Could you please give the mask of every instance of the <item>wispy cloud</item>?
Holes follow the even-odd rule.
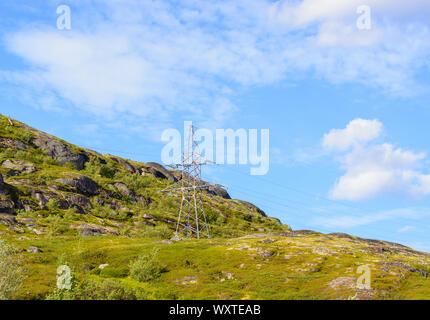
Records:
[[[397,232],[402,233],[410,231],[415,229],[415,227],[411,226],[405,226],[397,230]]]
[[[358,227],[368,225],[378,222],[404,218],[408,219],[412,219],[421,218],[424,216],[429,214],[428,210],[416,208],[405,208],[403,209],[397,209],[378,212],[366,215],[358,215],[354,216],[350,215],[337,216],[333,217],[319,217],[314,219],[314,223],[328,228],[344,228],[342,229]]]
[[[331,198],[355,201],[365,199],[374,198],[381,195],[400,195],[416,199],[430,194],[430,174],[422,171],[423,164],[426,154],[422,152],[418,153],[398,148],[389,143],[376,144],[372,142],[381,136],[382,124],[376,120],[355,119],[349,123],[345,129],[334,129],[324,136],[323,145],[330,150],[339,150],[345,152],[338,158],[342,169],[347,172],[339,178],[331,192]]]
[[[421,69],[427,67],[425,62],[430,52],[430,36],[427,19],[416,20],[417,14],[429,11],[430,5],[427,1],[414,0],[417,10],[411,13],[410,4],[399,0],[387,1],[367,1],[374,10],[372,29],[363,33],[354,26],[357,18],[356,8],[362,1],[337,1],[327,0],[281,1],[274,3],[262,0],[216,1],[182,1],[178,3],[157,0],[149,2],[129,0],[125,1],[76,1],[73,7],[73,31],[58,31],[52,26],[39,24],[5,35],[6,48],[24,60],[29,67],[25,70],[4,70],[0,72],[1,81],[14,84],[26,90],[26,95],[33,98],[33,105],[46,108],[56,108],[68,104],[100,116],[114,118],[121,114],[144,118],[151,114],[167,120],[178,112],[202,119],[212,118],[221,121],[228,120],[237,108],[233,102],[236,89],[240,87],[261,86],[287,80],[294,80],[294,74],[301,73],[322,77],[332,82],[356,82],[381,89],[391,94],[402,95],[415,94],[420,87],[414,78]]]

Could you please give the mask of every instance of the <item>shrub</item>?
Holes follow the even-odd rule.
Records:
[[[22,284],[24,277],[22,266],[21,259],[17,252],[15,248],[9,245],[3,240],[0,239],[0,300],[7,300],[13,298],[17,292],[20,288]]]
[[[144,295],[143,291],[137,289],[133,291],[133,289],[123,285],[120,280],[110,280],[86,279],[80,283],[76,291],[75,299],[82,300],[131,300],[142,299],[146,298]]]
[[[52,198],[47,202],[49,203],[46,203],[46,208],[51,211],[55,211],[54,212],[58,211],[60,202],[59,201],[58,199]]]
[[[75,163],[71,162],[67,161],[69,162],[66,162],[62,165],[65,167],[72,170],[77,170],[77,167]]]
[[[99,274],[103,277],[114,278],[119,278],[126,277],[128,274],[128,268],[126,267],[112,267],[108,266],[101,270]]]
[[[45,171],[41,171],[35,178],[33,178],[35,183],[39,185],[44,185],[51,184],[55,181],[56,177],[56,176],[50,173]]]
[[[0,162],[2,162],[8,159],[9,159],[13,158],[15,154],[14,153],[11,149],[7,148],[8,149],[3,149],[0,153]]]
[[[122,182],[137,193],[139,193],[144,192],[146,188],[157,186],[160,184],[159,180],[153,176],[144,176],[137,174],[139,173],[132,174],[130,173],[120,172],[119,171],[115,173],[115,179],[120,181]]]
[[[121,210],[117,211],[112,209],[107,206],[99,205],[95,199],[92,200],[93,207],[91,210],[91,214],[97,217],[104,218],[106,218],[114,220],[123,221],[129,219],[130,215],[131,214],[127,211],[123,211]]]
[[[112,164],[108,163],[104,165],[100,163],[97,159],[97,158],[92,157],[85,165],[85,167],[84,171],[89,174],[94,175],[99,175],[106,178],[113,179],[116,171]]]
[[[150,281],[157,278],[161,276],[161,274],[165,271],[165,267],[159,262],[158,257],[158,249],[154,249],[148,254],[142,255],[130,264],[130,276],[134,279],[140,282],[145,282]]]
[[[74,271],[70,268],[70,275],[69,273],[70,279],[70,289],[64,288],[61,289],[57,287],[54,289],[52,293],[47,295],[46,300],[76,300],[76,291],[78,284]],[[68,263],[64,260],[66,256],[60,256],[59,261],[59,265],[64,265],[68,266]],[[58,277],[57,280],[58,282]]]
[[[141,227],[143,228],[139,230],[139,236],[143,237],[152,238],[165,239],[169,239],[173,236],[173,232],[165,225],[159,225],[161,226],[157,226],[153,227],[151,226],[147,226]]]
[[[46,220],[49,222],[48,229],[48,234],[49,236],[53,236],[58,234],[62,234],[71,231],[67,223],[58,215],[49,215]]]
[[[64,290],[56,289],[45,298],[48,300],[129,300],[144,299],[147,297],[141,289],[132,290],[133,289],[123,285],[119,280],[104,280],[89,278],[77,283],[76,279],[73,280],[75,284],[71,290],[63,289]]]
[[[31,162],[36,164],[57,165],[58,165],[58,161],[57,161],[43,153],[44,152],[39,149],[30,149],[26,150],[23,150],[17,151],[14,157],[18,159]]]

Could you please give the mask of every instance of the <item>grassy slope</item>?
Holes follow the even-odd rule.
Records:
[[[390,267],[384,271],[381,264],[394,261],[403,263],[425,271],[430,271],[430,259],[428,255],[415,255],[394,252],[387,249],[383,254],[367,250],[369,246],[364,243],[320,234],[289,237],[272,235],[267,237],[275,241],[268,244],[260,243],[264,238],[258,237],[188,241],[170,244],[145,238],[103,237],[86,238],[76,237],[58,237],[30,240],[16,240],[12,242],[17,246],[25,248],[30,245],[36,245],[42,249],[43,253],[24,253],[30,275],[21,291],[21,298],[42,298],[55,287],[56,270],[59,256],[66,259],[77,273],[80,280],[90,277],[120,279],[125,286],[144,288],[150,299],[347,299],[357,294],[360,299],[428,299],[430,291],[429,280],[417,272],[411,272],[401,267]],[[140,254],[149,251],[155,247],[160,248],[160,261],[167,267],[167,271],[160,278],[147,283],[140,283],[127,276],[127,265]],[[357,290],[354,285],[357,278],[356,268],[364,263],[371,268],[371,290]],[[110,265],[100,273],[97,266],[105,263]],[[273,252],[272,256],[263,258],[262,253]],[[227,273],[231,273],[234,279],[227,279]],[[340,286],[333,284],[342,279]]]
[[[145,207],[120,196],[114,199],[123,206],[123,210],[111,210],[96,204],[95,199],[90,199],[93,204],[87,215],[77,214],[66,209],[33,207],[31,213],[18,209],[16,219],[24,223],[29,218],[43,234],[37,235],[24,224],[11,227],[0,224],[0,236],[22,249],[32,246],[42,248],[42,253],[23,253],[29,276],[19,294],[19,298],[30,299],[42,299],[55,288],[56,270],[60,260],[66,259],[74,269],[79,280],[87,278],[106,279],[112,278],[119,279],[125,287],[144,288],[148,299],[346,299],[357,294],[360,299],[424,299],[430,296],[430,280],[411,268],[425,272],[430,272],[430,256],[387,243],[375,243],[331,235],[290,233],[278,235],[254,236],[243,237],[260,229],[267,233],[289,231],[288,226],[281,225],[276,219],[266,218],[238,202],[205,195],[205,207],[210,219],[214,239],[197,241],[189,240],[177,243],[160,243],[161,239],[148,238],[148,227],[141,224],[143,212],[158,218],[156,225],[166,225],[161,218],[175,219],[177,212],[178,202],[177,198],[156,192],[172,183],[167,180],[157,179],[152,176],[135,176],[128,173],[109,157],[73,146],[75,151],[91,153],[91,158],[101,158],[106,161],[109,168],[118,170],[112,178],[100,174],[97,167],[89,167],[79,172],[69,165],[62,166],[33,146],[25,152],[4,148],[0,150],[0,161],[13,158],[33,162],[40,170],[34,173],[5,178],[5,182],[12,185],[15,179],[29,179],[32,188],[46,189],[55,184],[55,179],[69,175],[86,174],[107,190],[111,190],[111,182],[122,181],[139,195],[150,197],[153,201]],[[155,247],[160,248],[160,260],[168,269],[160,278],[146,283],[135,282],[128,275],[128,264],[142,253],[148,252]],[[32,133],[18,122],[14,127],[8,126],[5,118],[0,116],[0,136],[17,139],[29,145],[37,132]],[[70,226],[80,223],[92,223],[118,230],[121,236],[83,237]],[[372,272],[372,290],[359,290],[355,289],[356,270],[358,265],[368,264]],[[16,191],[18,198],[32,200],[27,193],[29,186],[16,184]],[[107,268],[100,272],[98,265],[109,263]],[[261,243],[266,237],[275,241],[270,243]],[[5,175],[7,171],[0,166],[0,173]],[[129,161],[136,166],[145,165]],[[398,265],[381,265],[394,262]],[[228,272],[234,279],[228,279]]]

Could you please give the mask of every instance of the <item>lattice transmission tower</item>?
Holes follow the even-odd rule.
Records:
[[[195,127],[191,124],[188,129],[187,143],[185,145],[185,149],[181,156],[181,163],[169,165],[170,167],[181,171],[180,187],[174,187],[170,186],[162,191],[166,192],[168,188],[172,192],[179,192],[181,196],[181,200],[176,227],[176,237],[181,230],[185,233],[187,238],[195,237],[199,240],[202,236],[210,238],[210,232],[205,213],[202,198],[202,190],[215,185],[205,182],[201,179],[202,165],[215,164],[214,162],[203,159],[199,151],[199,146],[194,136],[195,132]]]

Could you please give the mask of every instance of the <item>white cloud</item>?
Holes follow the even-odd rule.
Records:
[[[430,194],[430,174],[421,173],[422,162],[427,156],[423,153],[416,153],[399,149],[388,143],[368,145],[372,140],[378,138],[382,124],[378,122],[359,119],[352,121],[344,130],[333,130],[324,137],[323,143],[326,148],[346,151],[349,146],[353,148],[339,159],[341,168],[347,172],[337,180],[330,194],[333,199],[339,199],[355,201],[372,198],[382,195],[401,195],[412,198],[418,198]]]
[[[345,129],[332,129],[329,133],[324,135],[323,142],[323,146],[326,148],[336,150],[345,150],[351,147],[368,142],[376,138],[380,135],[382,128],[382,124],[377,120],[373,120],[355,119],[349,123]]]
[[[314,223],[328,228],[351,228],[358,227],[378,222],[396,219],[413,219],[420,218],[428,214],[427,210],[416,208],[405,208],[403,209],[397,209],[378,212],[371,214],[360,216],[350,216],[322,217],[314,219]]]
[[[423,88],[414,79],[416,74],[424,68],[430,52],[430,34],[427,20],[416,18],[430,10],[430,2],[421,0],[413,0],[415,7],[398,0],[368,1],[373,10],[374,24],[371,31],[362,32],[355,27],[357,17],[356,8],[362,2],[354,0],[343,1],[327,0],[280,1],[275,4],[267,0],[203,1],[185,0],[177,4],[159,0],[148,2],[130,0],[121,2],[113,1],[75,1],[72,13],[72,31],[59,31],[47,25],[35,28],[34,24],[7,35],[5,43],[7,49],[23,59],[30,66],[26,71],[8,70],[0,71],[0,79],[18,86],[36,101],[32,104],[43,106],[48,99],[51,105],[64,105],[64,101],[84,110],[113,118],[119,114],[128,114],[142,118],[154,113],[166,119],[178,110],[202,118],[215,117],[220,121],[227,119],[236,108],[232,98],[237,88],[275,83],[306,72],[333,82],[356,82],[398,95],[406,95],[418,93]]]
[[[402,233],[415,229],[415,227],[409,226],[405,226],[397,230],[397,232]]]

